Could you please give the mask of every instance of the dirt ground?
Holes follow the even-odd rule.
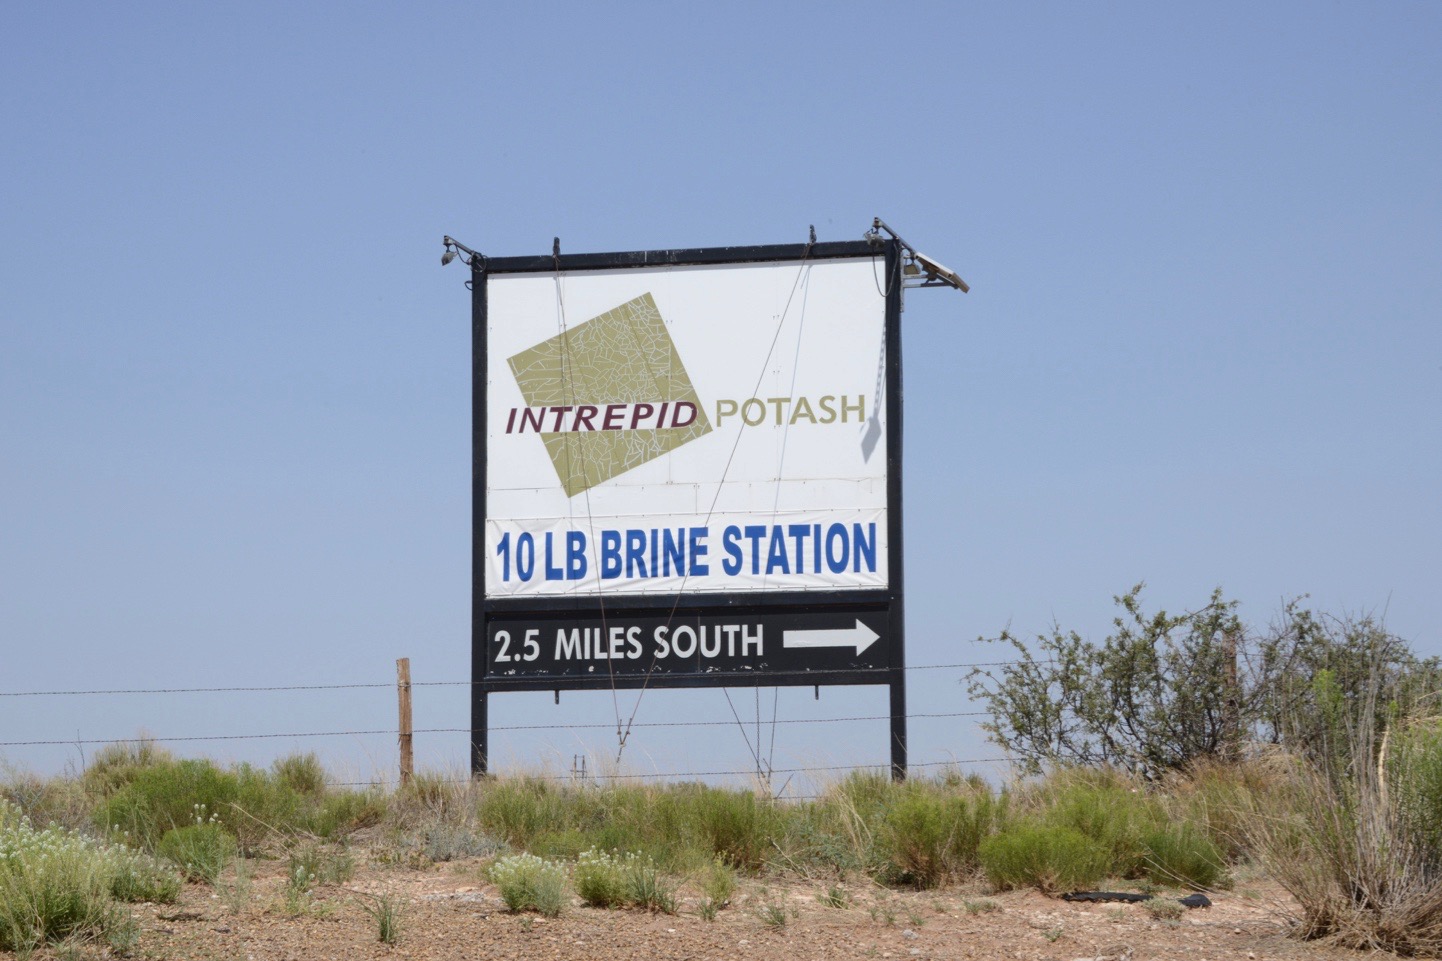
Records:
[[[1213,908],[1187,911],[1177,922],[1156,921],[1138,904],[1074,904],[1027,892],[988,894],[979,888],[949,888],[939,892],[898,892],[867,885],[841,885],[850,902],[842,909],[821,902],[829,882],[744,880],[729,905],[709,923],[697,914],[698,894],[682,888],[678,915],[587,908],[574,901],[558,920],[509,913],[493,888],[482,880],[479,860],[426,867],[362,866],[346,884],[321,886],[297,914],[283,896],[283,862],[260,863],[245,897],[188,884],[179,904],[131,906],[141,931],[136,958],[231,961],[320,961],[324,959],[632,959],[748,959],[786,961],[815,958],[1024,959],[1031,961],[1205,959],[1361,959],[1361,953],[1287,939],[1283,912],[1290,906],[1284,894],[1266,881],[1239,882],[1234,890],[1215,894]],[[401,935],[394,946],[379,943],[377,922],[364,908],[382,894],[401,905]],[[768,905],[782,908],[769,924],[763,916]]]

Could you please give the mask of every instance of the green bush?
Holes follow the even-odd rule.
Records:
[[[518,854],[499,859],[489,869],[489,878],[498,888],[503,901],[512,912],[535,911],[547,917],[556,917],[562,912],[565,902],[566,881],[564,868],[559,864],[528,854]]]
[[[1257,804],[1270,805],[1269,797],[1277,788],[1276,778],[1269,765],[1258,760],[1233,763],[1209,762],[1194,764],[1180,777],[1169,779],[1165,785],[1165,806],[1171,819],[1187,821],[1201,829],[1227,862],[1239,862],[1254,855],[1247,842],[1248,832],[1247,817]]]
[[[774,802],[758,798],[754,793],[708,788],[697,792],[693,798],[696,823],[709,854],[716,855],[735,868],[754,871],[762,868],[771,852],[772,838],[782,833],[782,819]]]
[[[340,884],[352,879],[355,869],[355,861],[351,854],[343,849],[335,850],[311,844],[299,847],[291,851],[288,857],[288,876],[308,879],[306,884]]]
[[[987,787],[972,785],[963,794],[952,788],[918,782],[899,794],[881,819],[878,843],[886,867],[883,872],[890,880],[924,889],[936,887],[949,878],[963,875],[976,869],[978,846],[994,830],[1002,816],[1004,804]]]
[[[1388,765],[1388,779],[1397,803],[1399,815],[1412,842],[1424,850],[1427,859],[1442,870],[1442,722],[1434,720],[1403,727],[1397,738],[1394,754]]]
[[[1091,887],[1106,876],[1111,858],[1105,848],[1070,828],[1023,826],[1010,829],[981,841],[978,852],[983,871],[999,891],[1032,885],[1045,893]]]
[[[173,763],[173,757],[169,752],[152,741],[141,740],[107,745],[98,750],[82,775],[81,782],[86,792],[97,797],[108,797],[132,782],[143,771],[159,763]]]
[[[574,882],[578,894],[586,905],[598,907],[635,907],[675,914],[676,902],[673,886],[666,881],[651,859],[632,852],[622,855],[592,849],[581,853],[574,868]]]
[[[320,797],[302,819],[301,826],[307,832],[327,840],[338,841],[343,840],[359,830],[379,824],[384,820],[388,808],[387,799],[376,789],[361,791],[333,791]]]
[[[65,940],[104,940],[119,948],[128,944],[133,933],[128,914],[115,905],[115,895],[132,896],[142,893],[174,896],[180,881],[172,876],[167,885],[164,872],[148,859],[119,847],[102,844],[72,831],[53,826],[38,832],[9,805],[0,801],[0,949],[25,954],[40,946]]]
[[[1143,903],[1143,907],[1153,919],[1166,922],[1175,922],[1180,919],[1185,909],[1179,901],[1168,898],[1151,897]]]
[[[197,805],[219,818],[218,823],[236,838],[243,853],[254,854],[272,829],[292,833],[304,825],[302,797],[278,779],[244,764],[225,770],[206,760],[160,760],[135,772],[132,780],[101,803],[92,818],[99,828],[119,834],[131,842],[152,850],[166,832],[192,823]]]
[[[1149,832],[1142,838],[1146,849],[1145,868],[1147,878],[1156,884],[1204,889],[1226,886],[1226,872],[1222,853],[1204,831],[1190,824],[1183,822]]]
[[[573,879],[576,891],[583,903],[589,906],[607,908],[626,904],[627,891],[624,863],[609,854],[592,849],[581,853],[575,865]]]
[[[519,849],[529,849],[538,837],[564,827],[570,819],[562,790],[540,779],[530,777],[490,781],[483,787],[476,805],[476,815],[483,829]]]
[[[216,823],[196,823],[164,833],[156,848],[156,855],[176,865],[189,880],[214,884],[227,865],[234,859],[237,853],[237,842]]]
[[[272,771],[279,784],[298,794],[318,798],[325,794],[328,777],[318,757],[314,752],[303,754],[294,754],[276,760],[272,765]]]
[[[720,908],[727,905],[735,891],[737,883],[734,870],[720,860],[715,860],[705,867],[701,874],[699,885],[705,897]]]
[[[111,895],[118,901],[131,902],[173,903],[177,901],[182,887],[183,879],[170,865],[146,854],[119,846],[112,846],[108,849],[115,871],[111,880]]]
[[[1145,786],[1112,768],[1068,768],[1054,773],[1038,786],[1036,803],[1041,821],[1048,826],[1070,829],[1100,845],[1108,855],[1107,873],[1126,878],[1137,878],[1146,875],[1148,850],[1144,838],[1167,823],[1167,818],[1160,805],[1150,798]]]

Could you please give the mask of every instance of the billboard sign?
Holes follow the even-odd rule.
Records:
[[[893,755],[905,766],[900,476],[900,249],[895,240],[506,258],[471,257],[473,334],[473,766],[485,770],[486,695],[508,690],[816,684],[888,684],[892,693]]]
[[[885,306],[872,257],[807,263],[791,261],[537,274],[494,274],[487,280],[487,367],[485,597],[631,597],[885,589],[888,583],[886,422],[879,361],[884,355]]]

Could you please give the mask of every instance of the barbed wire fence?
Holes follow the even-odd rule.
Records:
[[[46,737],[0,741],[0,751],[9,748],[71,747],[84,748],[146,744],[183,744],[405,735],[394,727],[363,729],[288,731],[235,734],[144,734],[131,737]],[[88,689],[16,690],[0,691],[0,704],[27,699],[280,693],[396,689],[396,681],[343,683]],[[668,781],[726,777],[758,777],[769,788],[773,777],[818,774],[871,770],[890,771],[889,762],[736,769],[594,773],[582,770],[559,774],[525,771],[525,777],[562,781]],[[490,733],[610,731],[614,723],[574,723],[491,725]],[[860,714],[840,717],[776,718],[767,723],[777,726],[820,725],[894,720],[889,714]],[[959,769],[969,765],[1010,764],[1016,758],[995,756],[915,762],[907,766],[914,770]],[[655,730],[735,727],[737,720],[672,720],[633,723],[632,728]],[[986,670],[1020,663],[1013,660],[907,665],[907,672],[950,670]],[[988,716],[986,710],[907,712],[907,720],[972,719]],[[474,681],[410,681],[411,688],[449,688],[474,686]],[[411,735],[472,734],[470,728],[433,727],[409,729]],[[336,787],[378,787],[384,778],[334,783]],[[449,784],[468,783],[469,778],[430,777],[430,781]],[[789,793],[785,797],[802,801],[817,796]],[[817,671],[823,685],[827,671]]]

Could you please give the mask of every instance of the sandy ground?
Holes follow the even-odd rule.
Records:
[[[1138,904],[1071,904],[1029,892],[987,894],[979,888],[949,888],[939,892],[896,892],[862,884],[842,885],[851,902],[841,909],[820,902],[830,883],[799,880],[743,881],[728,907],[709,923],[697,914],[698,895],[683,888],[678,915],[587,908],[574,901],[558,920],[508,913],[493,887],[483,882],[479,860],[421,868],[364,865],[347,884],[320,886],[299,914],[293,914],[283,895],[283,862],[260,863],[244,900],[199,885],[188,885],[178,905],[133,905],[142,932],[135,957],[265,961],[320,961],[324,959],[644,959],[743,959],[878,958],[1144,961],[1148,959],[1361,959],[1361,953],[1287,939],[1284,913],[1291,905],[1277,888],[1260,879],[1215,895],[1213,908],[1188,911],[1176,922],[1156,921]],[[401,905],[402,933],[394,946],[379,943],[377,921],[363,908],[381,894]],[[781,906],[787,923],[779,925],[763,920],[764,907]],[[967,910],[988,901],[992,910]]]

